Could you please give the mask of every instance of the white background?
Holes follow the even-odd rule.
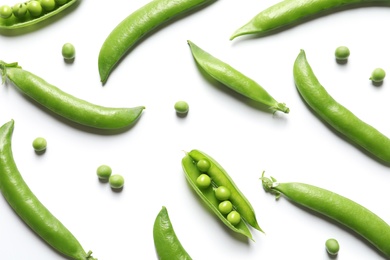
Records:
[[[339,241],[341,248],[338,259],[382,259],[382,255],[361,238],[334,222],[296,206],[283,197],[278,201],[263,190],[259,178],[263,170],[282,182],[297,181],[319,186],[341,194],[367,207],[389,223],[390,209],[388,205],[390,178],[389,167],[376,160],[325,125],[304,103],[294,85],[292,70],[294,61],[301,49],[305,49],[308,60],[319,80],[333,97],[363,120],[390,137],[389,109],[390,89],[387,79],[381,87],[373,86],[369,80],[372,69],[381,67],[390,73],[390,51],[386,24],[390,24],[390,9],[386,7],[365,7],[330,14],[266,37],[241,37],[229,42],[230,35],[260,11],[274,4],[277,0],[219,1],[166,24],[140,41],[113,72],[104,87],[100,82],[97,63],[100,47],[113,28],[129,14],[149,2],[145,0],[83,1],[64,16],[32,32],[14,36],[0,35],[0,59],[6,62],[18,62],[22,67],[75,96],[99,105],[132,107],[142,105],[146,108],[137,124],[125,133],[109,134],[84,128],[56,116],[21,94],[13,85],[7,84],[0,87],[0,124],[15,120],[12,147],[16,163],[27,184],[41,201],[78,239],[86,250],[91,250],[99,260],[134,259],[157,259],[152,236],[153,223],[162,206],[166,206],[176,233],[183,246],[194,259],[329,259],[324,246],[326,239],[333,237]],[[215,158],[227,171],[254,207],[259,223],[265,234],[252,229],[255,243],[232,233],[204,205],[187,183],[181,167],[182,152],[198,148]],[[274,115],[218,84],[208,81],[197,68],[187,44],[188,39],[259,83],[279,102],[284,102],[292,109],[289,114],[278,113]],[[64,259],[23,224],[1,195],[0,200],[0,258],[5,260]],[[115,173],[122,174],[126,182],[122,192],[113,192],[107,183],[98,182],[95,169],[102,164],[110,165]],[[66,41],[76,46],[76,58],[73,64],[64,63],[60,49]],[[349,46],[351,54],[348,64],[340,65],[335,62],[334,50],[341,45]],[[38,136],[44,136],[48,142],[47,152],[38,156],[33,150],[31,143]],[[186,100],[190,106],[190,113],[182,119],[176,115],[173,106],[177,100]],[[14,4],[3,0],[1,4]]]

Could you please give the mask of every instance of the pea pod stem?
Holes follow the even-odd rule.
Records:
[[[94,128],[107,130],[112,129],[122,129],[133,125],[141,115],[145,107],[141,106],[130,108],[117,108],[105,107],[90,103],[84,100],[75,97],[50,84],[43,79],[32,73],[22,69],[16,62],[12,63],[6,63],[0,60],[0,70],[3,82],[7,79],[11,81],[20,91],[45,107],[57,114],[67,119],[86,126]]]
[[[277,182],[275,178],[270,178],[264,177],[264,172],[261,178],[263,187],[265,191],[275,194],[277,199],[282,195],[296,203],[336,221],[355,232],[367,240],[389,258],[390,256],[390,226],[382,219],[377,215],[368,209],[352,200],[328,190],[308,184],[293,182],[283,183]]]
[[[373,127],[360,119],[349,110],[335,100],[320,83],[307,60],[306,55],[304,50],[301,50],[294,63],[293,72],[296,87],[303,99],[316,113],[320,117],[336,130],[345,136],[350,140],[385,162],[390,163],[390,139]]]
[[[12,135],[14,127],[14,121],[12,120],[4,124],[0,129],[0,190],[6,200],[13,209],[22,220],[38,235],[47,243],[57,251],[66,256],[76,260],[97,260],[91,256],[91,251],[86,253],[79,242],[69,230],[42,204],[26,184],[19,171],[13,158],[12,147]]]

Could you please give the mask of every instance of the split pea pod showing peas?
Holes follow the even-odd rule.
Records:
[[[262,11],[256,15],[247,23],[235,31],[230,38],[230,40],[243,35],[255,34],[258,36],[264,36],[273,32],[280,30],[307,20],[309,18],[314,18],[328,12],[335,11],[342,8],[345,9],[367,4],[375,5],[387,3],[387,0],[372,1],[368,0],[309,0],[311,1],[304,0],[284,0]]]
[[[289,113],[289,108],[283,103],[278,102],[262,87],[258,83],[244,75],[229,65],[213,56],[202,49],[192,42],[188,41],[192,54],[197,63],[204,71],[217,80],[231,89],[248,98],[263,104],[273,111],[281,111],[285,113]]]
[[[120,60],[135,44],[137,42],[148,33],[165,22],[196,8],[215,1],[217,0],[153,0],[132,13],[114,28],[101,47],[98,59],[98,65],[100,77],[102,83],[106,82],[111,72]]]
[[[91,252],[86,253],[79,242],[74,236],[38,199],[30,189],[23,179],[19,171],[13,158],[12,147],[12,135],[14,127],[14,121],[12,120],[0,127],[0,190],[6,200],[21,219],[37,234],[46,242],[57,251],[66,256],[76,260],[91,260],[96,259],[91,256]]]
[[[186,251],[180,242],[173,228],[173,226],[169,217],[167,209],[163,206],[156,218],[153,227],[153,237],[156,250],[158,256],[160,260],[190,260],[192,259]]]
[[[19,90],[45,107],[63,117],[83,125],[99,129],[119,129],[132,126],[141,115],[145,107],[141,106],[130,108],[114,108],[99,106],[75,97],[50,84],[41,78],[23,69],[16,63],[6,63],[0,60],[0,71],[4,80],[8,78]]]
[[[9,7],[11,11],[7,16],[0,17],[0,30],[13,30],[34,25],[62,12],[66,9],[75,4],[78,0],[50,0],[40,1],[34,0],[21,3],[17,3],[11,7]]]
[[[248,200],[238,188],[226,171],[213,158],[198,150],[193,150],[187,153],[182,160],[182,165],[186,178],[190,185],[199,196],[220,219],[224,224],[232,230],[245,236],[253,240],[252,235],[247,225],[248,224],[257,230],[262,231],[258,224],[253,208]]]
[[[278,199],[282,194],[292,201],[307,208],[317,212],[336,221],[357,233],[368,241],[378,249],[388,258],[390,257],[390,226],[382,219],[377,215],[363,206],[345,197],[328,190],[307,184],[294,182],[284,183],[277,182],[275,178],[269,178],[262,176],[262,183],[265,191],[274,193]]]
[[[340,104],[335,100],[333,98],[319,82],[307,60],[304,50],[301,50],[295,61],[293,69],[293,74],[296,86],[299,92],[308,105],[324,120],[331,126],[353,142],[359,145],[377,157],[385,162],[390,163],[390,139],[373,127],[360,119],[349,110]]]

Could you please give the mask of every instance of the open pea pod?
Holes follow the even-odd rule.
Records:
[[[253,240],[251,232],[247,225],[248,224],[257,230],[262,231],[257,222],[254,210],[249,202],[224,169],[212,158],[206,154],[198,150],[189,151],[182,160],[182,166],[187,180],[198,195],[221,220],[227,227],[236,232],[244,235],[252,240]],[[240,214],[242,221],[240,221],[234,225],[230,222],[225,214],[221,213],[219,206],[221,202],[216,196],[215,190],[221,186],[227,187],[231,194],[229,200],[233,206],[233,210]],[[211,185],[207,187],[199,187],[197,180],[200,175],[206,173],[211,179]],[[210,164],[209,169],[205,172],[200,171],[196,164],[201,160],[207,160]]]

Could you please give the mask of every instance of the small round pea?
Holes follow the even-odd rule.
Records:
[[[386,72],[381,68],[376,68],[376,70],[375,68],[371,74],[371,77],[369,79],[373,81],[371,82],[378,83],[379,83],[383,81],[386,75]]]
[[[219,186],[215,191],[215,195],[218,200],[223,201],[227,200],[229,199],[231,195],[231,191],[227,188],[224,186]]]
[[[341,61],[346,61],[350,55],[350,51],[348,47],[344,46],[340,46],[336,48],[335,53],[336,60]]]
[[[116,189],[121,189],[124,185],[124,179],[122,175],[116,174],[115,175],[111,175],[109,178],[109,183],[111,187],[111,188]]]
[[[205,159],[202,159],[198,161],[197,164],[197,168],[202,172],[207,172],[209,169],[211,165],[209,161]]]
[[[65,4],[65,3],[69,1],[67,0],[55,0],[56,4],[61,5]]]
[[[99,179],[104,180],[108,180],[111,175],[112,171],[111,167],[107,165],[102,165],[98,167],[96,172]]]
[[[47,146],[47,142],[45,138],[41,137],[37,137],[33,142],[32,145],[35,151],[40,152],[44,151],[45,150]]]
[[[188,113],[189,109],[189,106],[187,102],[183,101],[177,101],[174,106],[175,109],[177,113],[182,114]]]
[[[62,48],[62,55],[65,60],[70,60],[75,58],[75,55],[76,53],[74,45],[70,43],[65,43]]]
[[[231,212],[233,208],[233,206],[231,202],[227,200],[226,201],[222,201],[218,206],[219,211],[223,214],[225,215]]]
[[[27,5],[24,3],[18,3],[16,4],[12,7],[12,10],[15,17],[20,18],[24,17],[26,15],[27,11]]]
[[[210,186],[211,182],[211,178],[206,174],[201,174],[196,180],[196,182],[199,188],[204,189],[208,188]]]
[[[39,1],[34,0],[29,2],[28,1],[27,7],[28,11],[31,15],[32,16],[36,17],[40,15],[41,15],[42,11],[42,7]]]
[[[11,17],[12,13],[12,9],[11,7],[7,5],[4,5],[0,7],[0,17],[4,19],[9,19],[7,18]]]
[[[42,7],[45,11],[50,11],[54,9],[56,4],[55,1],[56,0],[40,0],[40,3]]]
[[[232,210],[234,211],[232,211],[227,215],[227,219],[232,225],[236,225],[240,222],[241,218],[240,214],[236,211]]]
[[[327,252],[331,255],[333,255],[333,256],[338,254],[340,248],[339,244],[337,240],[333,238],[327,239],[325,244]]]

